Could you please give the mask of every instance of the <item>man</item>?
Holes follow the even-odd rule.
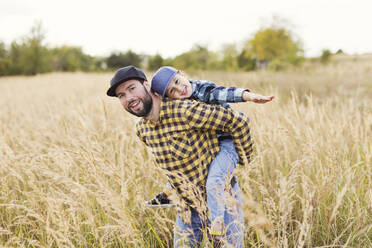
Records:
[[[142,118],[136,126],[138,136],[147,146],[151,147],[157,165],[165,172],[169,181],[179,197],[179,203],[174,240],[175,247],[183,246],[182,239],[186,237],[186,242],[193,247],[198,247],[203,237],[203,231],[207,223],[207,212],[205,200],[205,182],[208,175],[208,168],[220,149],[220,142],[215,134],[220,131],[229,134],[233,137],[235,146],[240,158],[229,157],[229,150],[225,154],[227,167],[238,162],[238,158],[240,165],[249,162],[252,149],[248,118],[239,112],[216,105],[209,105],[199,102],[187,100],[172,100],[161,97],[150,90],[150,85],[142,71],[133,66],[128,66],[118,70],[112,79],[106,95],[117,97],[126,111]],[[235,197],[235,202],[225,213],[226,235],[229,243],[237,247],[243,247],[244,220],[240,206],[241,202],[239,185],[235,183],[229,193]]]

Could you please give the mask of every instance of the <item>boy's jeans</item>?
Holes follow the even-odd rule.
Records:
[[[232,170],[234,170],[238,160],[238,156],[233,143],[231,139],[226,139],[221,141],[220,142],[220,151],[212,162],[209,169],[207,181],[207,202],[209,210],[209,219],[212,223],[218,218],[223,219],[228,243],[236,247],[242,247],[244,239],[244,219],[241,207],[242,206],[241,191],[237,182],[235,184],[230,190],[228,195],[225,191],[226,185],[230,182]],[[198,247],[203,238],[203,230],[202,222],[198,214],[195,210],[192,210],[192,214],[191,225],[186,225],[177,214],[174,238],[174,247]]]

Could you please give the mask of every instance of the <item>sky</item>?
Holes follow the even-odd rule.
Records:
[[[230,0],[226,1],[218,0],[113,0],[98,1],[90,0],[0,0],[0,40],[9,45],[13,40],[19,40],[30,32],[31,28],[37,22],[41,22],[46,35],[45,44],[51,47],[65,45],[82,47],[83,51],[94,56],[108,56],[111,52],[132,50],[137,53],[152,55],[159,54],[165,57],[173,57],[189,50],[196,44],[205,45],[211,50],[218,51],[222,49],[224,45],[232,43],[240,45],[252,37],[260,28],[273,22],[273,15],[286,20],[287,26],[297,38],[301,39],[305,51],[305,55],[309,57],[320,55],[323,49],[330,49],[333,53],[339,49],[351,54],[372,53],[372,0]]]

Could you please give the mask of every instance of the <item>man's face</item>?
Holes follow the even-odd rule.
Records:
[[[147,90],[144,85],[146,82],[142,83],[136,79],[131,79],[121,84],[117,87],[115,92],[117,96],[125,110],[139,117],[147,116],[150,112],[152,107],[152,100],[151,96]]]
[[[189,98],[192,94],[192,86],[190,82],[184,74],[180,72],[178,72],[172,79],[167,88],[166,92],[166,96],[171,98],[174,99],[180,99]]]

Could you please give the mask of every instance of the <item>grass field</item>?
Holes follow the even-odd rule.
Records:
[[[134,130],[135,119],[123,110],[118,100],[105,95],[112,74],[55,73],[31,77],[0,77],[0,247],[172,247],[174,210],[151,210],[142,208],[141,203],[163,189],[166,179],[154,165],[150,151],[137,139]],[[276,95],[275,101],[262,105],[247,103],[234,104],[234,108],[247,114],[250,118],[256,149],[254,160],[249,166],[238,169],[239,182],[244,192],[244,210],[246,221],[245,247],[372,247],[372,58],[357,57],[350,59],[339,58],[326,66],[308,65],[303,68],[280,73],[268,72],[237,73],[229,72],[201,72],[190,74],[190,78],[207,79],[226,85],[234,85],[248,88],[255,92]]]

